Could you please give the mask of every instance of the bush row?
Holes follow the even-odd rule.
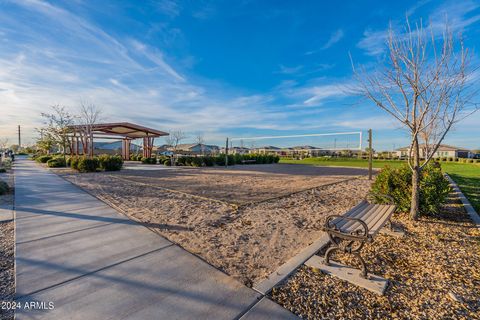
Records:
[[[123,166],[123,160],[121,156],[115,155],[107,155],[107,154],[96,156],[92,158],[87,157],[83,156],[73,156],[75,157],[68,156],[65,158],[61,155],[35,155],[31,158],[40,163],[46,163],[48,167],[56,168],[57,167],[70,167],[81,172],[93,172],[98,170],[111,171],[116,171],[120,170]]]
[[[67,162],[71,168],[77,170],[81,172],[94,172],[98,170],[111,171],[119,171],[123,166],[123,160],[120,156],[116,155],[105,155],[107,154],[96,157],[90,158],[82,156],[80,157],[71,157]]]
[[[397,207],[397,211],[402,212],[406,212],[410,211],[411,205],[412,179],[412,171],[407,165],[403,165],[398,168],[393,168],[389,166],[385,166],[376,178],[372,186],[372,192],[389,195],[393,198]],[[420,213],[425,214],[434,213],[438,211],[441,206],[445,203],[447,197],[451,190],[448,182],[441,170],[439,163],[433,162],[422,169],[420,180]],[[383,201],[380,198],[376,200]]]
[[[216,165],[221,166],[225,165],[225,154],[221,154],[216,156],[201,156],[197,157],[189,156],[182,156],[175,159],[175,165],[180,166],[191,166],[195,167],[210,166]],[[263,164],[278,163],[280,158],[275,155],[250,154],[244,155],[237,154],[235,155],[228,155],[228,165],[243,164]],[[161,164],[169,166],[172,164],[171,158],[166,156],[159,156],[161,157],[143,158],[141,160],[143,164]]]
[[[280,158],[278,156],[274,155],[248,154],[244,155],[236,154],[234,155],[228,155],[228,165],[245,164],[265,164],[278,163]],[[224,166],[225,164],[226,158],[224,154],[221,154],[217,156],[189,157],[179,157],[176,161],[176,165],[183,166],[192,166],[196,167],[207,166],[215,166],[213,165]],[[163,163],[168,165],[169,159]]]

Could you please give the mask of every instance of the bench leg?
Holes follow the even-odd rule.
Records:
[[[366,264],[364,260],[361,256],[359,252],[354,252],[353,255],[355,255],[360,262],[361,264],[361,275],[363,278],[367,278],[368,276],[368,270]]]
[[[325,265],[330,265],[330,258],[332,254],[336,251],[341,251],[341,252],[355,256],[361,265],[360,271],[363,278],[368,278],[368,271],[367,266],[365,262],[360,253],[360,252],[364,245],[366,241],[346,239],[344,240],[348,243],[345,245],[342,244],[342,239],[339,239],[330,234],[329,234],[331,246],[325,253],[324,257],[324,261]]]

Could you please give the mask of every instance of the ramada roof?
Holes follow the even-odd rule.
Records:
[[[166,132],[165,132],[135,124],[127,122],[120,122],[118,123],[112,123],[94,124],[90,127],[95,135],[109,135],[120,136],[133,139],[148,137],[157,137],[170,135]],[[74,125],[69,127],[74,131],[81,131],[86,127],[83,125]]]

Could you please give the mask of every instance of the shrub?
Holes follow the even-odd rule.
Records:
[[[113,155],[108,155],[104,154],[106,155],[100,155],[98,158],[99,163],[99,167],[103,170],[108,171],[120,171],[123,165],[123,160],[120,156],[116,155],[112,156]]]
[[[210,156],[206,156],[203,158],[205,166],[214,166],[215,162],[215,158]]]
[[[130,160],[133,161],[142,161],[143,155],[139,154],[130,154]]]
[[[81,157],[78,159],[78,163],[77,168],[80,172],[95,172],[99,166],[99,163],[98,158],[91,158]]]
[[[453,157],[449,157],[448,160],[450,162],[452,162],[454,160]]]
[[[163,164],[166,166],[171,166],[172,162],[171,163],[171,159],[168,159],[164,160]]]
[[[175,162],[175,163],[177,166],[181,166],[190,165],[190,157],[177,157],[177,158]]]
[[[5,181],[1,180],[0,181],[0,195],[2,195],[8,192],[9,191],[9,187],[7,183]]]
[[[53,157],[50,155],[42,155],[44,156],[40,156],[36,158],[36,161],[40,163],[47,163],[47,161],[51,160]]]
[[[215,157],[215,164],[221,166],[225,166],[225,156],[224,154],[220,154]]]
[[[78,170],[78,166],[79,160],[80,158],[77,156],[73,157],[71,157],[70,162],[70,167],[73,169]]]
[[[146,158],[148,157],[142,157],[141,160],[143,164],[155,164],[157,163],[157,159],[154,157]]]
[[[64,161],[63,157],[57,157],[52,159],[51,159],[46,162],[48,167],[55,168],[61,167],[65,167],[66,166],[65,159]]]
[[[372,192],[375,193],[385,194],[391,196],[395,201],[398,211],[405,212],[409,211],[410,207],[411,187],[411,179],[412,173],[408,166],[402,166],[399,168],[394,168],[389,166],[385,166],[376,178],[372,186]]]
[[[7,169],[6,171],[6,168],[0,168],[0,173],[6,173]]]
[[[158,159],[158,164],[164,164],[165,160],[168,160],[169,158],[170,157],[163,156],[159,156]]]
[[[422,170],[420,185],[420,213],[436,213],[446,201],[446,199],[451,190],[449,183],[442,172],[440,165],[434,163],[429,165]]]
[[[192,157],[190,160],[190,165],[196,167],[200,167],[204,165],[203,158],[201,157]]]
[[[411,196],[412,186],[411,181],[412,177],[412,173],[410,169],[406,164],[398,168],[393,168],[387,165],[380,173],[372,186],[372,192],[390,195],[394,200],[397,207],[397,211],[404,212],[408,212],[411,207]],[[422,171],[420,181],[420,213],[425,214],[436,212],[445,202],[450,191],[450,187],[448,182],[444,176],[438,163],[434,162],[425,167]]]

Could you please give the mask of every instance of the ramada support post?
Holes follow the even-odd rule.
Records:
[[[130,158],[130,143],[131,143],[130,139],[126,138],[122,140],[122,158],[125,160],[129,160]]]
[[[143,140],[143,156],[147,158],[149,158],[152,156],[152,152],[154,140],[154,137],[144,137]]]

